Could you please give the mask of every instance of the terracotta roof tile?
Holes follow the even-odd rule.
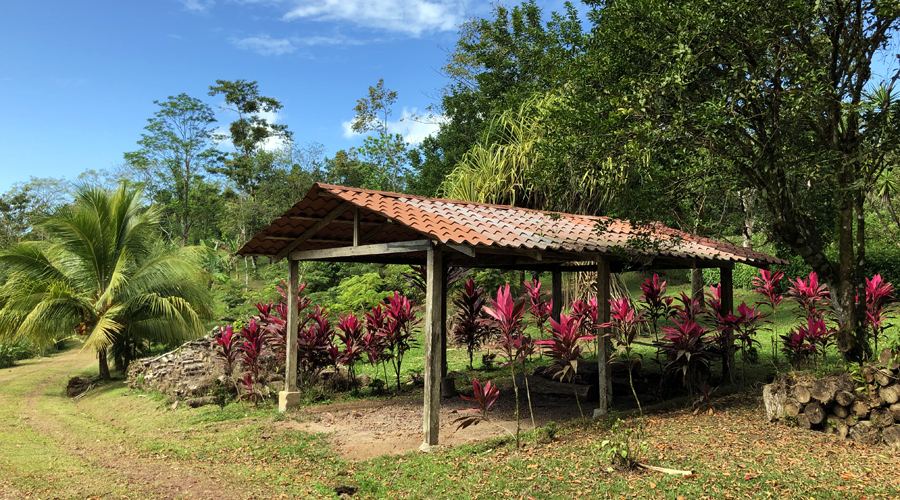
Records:
[[[445,243],[476,247],[492,247],[544,252],[564,252],[606,254],[627,248],[630,239],[641,238],[648,228],[653,230],[654,251],[630,251],[645,255],[688,260],[740,262],[758,266],[786,263],[780,259],[724,242],[696,236],[657,224],[638,231],[627,222],[604,217],[557,213],[512,207],[423,197],[321,184],[315,184],[303,199],[248,242],[238,253],[245,255],[276,255],[290,243],[286,238],[298,237],[315,224],[315,219],[321,219],[346,201],[360,208],[361,234],[389,219],[394,223],[367,243],[402,241],[425,237]],[[316,234],[311,240],[300,245],[298,251],[348,245],[352,240],[353,211],[346,211]],[[600,235],[595,229],[600,222],[606,230]]]

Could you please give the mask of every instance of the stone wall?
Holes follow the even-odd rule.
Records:
[[[213,338],[209,336],[188,342],[176,349],[156,357],[137,360],[130,364],[127,376],[127,384],[133,388],[150,391],[154,390],[184,398],[194,397],[207,395],[214,386],[217,378],[225,374],[215,355]]]
[[[794,421],[801,428],[836,434],[843,439],[849,438],[870,445],[884,443],[896,449],[900,448],[900,365],[888,357],[880,363],[863,366],[852,378],[850,374],[815,379],[807,376],[784,375],[774,382],[764,387],[763,394],[767,417],[770,421],[781,420]]]

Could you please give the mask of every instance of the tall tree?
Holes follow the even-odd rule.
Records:
[[[170,213],[177,223],[177,234],[182,246],[187,245],[191,230],[198,220],[197,193],[207,168],[211,168],[220,154],[214,147],[214,125],[216,121],[212,109],[200,100],[182,93],[163,102],[153,101],[159,108],[150,119],[138,143],[142,148],[138,151],[125,153],[125,160],[138,170],[158,179],[154,189],[160,193],[151,193],[159,201],[165,201],[165,211]]]
[[[223,95],[225,102],[224,109],[236,113],[237,119],[229,125],[229,136],[218,136],[219,140],[230,139],[236,151],[223,161],[223,165],[212,170],[222,174],[235,183],[236,187],[247,192],[250,197],[254,196],[255,189],[264,179],[268,171],[266,162],[256,162],[256,155],[268,146],[272,146],[272,141],[278,139],[288,140],[292,136],[286,125],[271,123],[262,114],[267,113],[276,113],[284,107],[277,99],[260,95],[257,82],[239,79],[234,81],[216,80],[216,85],[210,86],[209,96]]]
[[[210,302],[198,263],[204,251],[195,247],[185,247],[173,252],[162,244],[158,234],[159,209],[144,206],[140,190],[122,185],[115,193],[84,185],[76,190],[74,204],[58,209],[40,225],[49,240],[20,243],[0,254],[0,267],[4,270],[6,281],[0,288],[0,339],[29,337],[36,343],[46,345],[78,332],[86,335],[85,347],[98,352],[100,376],[110,378],[106,352],[113,346],[123,347],[115,353],[122,369],[136,352],[136,347],[149,341],[172,343],[203,334],[202,319],[211,315]]]
[[[352,130],[358,133],[375,132],[374,136],[370,135],[365,138],[363,146],[355,148],[372,169],[366,177],[366,187],[375,189],[400,191],[404,189],[408,169],[407,144],[400,134],[389,133],[389,119],[398,96],[397,92],[385,87],[383,79],[379,79],[377,84],[368,88],[368,96],[358,100],[354,110],[356,114],[351,124]]]
[[[848,359],[862,359],[868,350],[855,297],[861,294],[865,261],[865,194],[886,167],[885,156],[893,154],[894,142],[883,139],[897,133],[888,126],[891,103],[874,104],[868,92],[880,82],[891,91],[900,71],[894,67],[881,82],[873,76],[873,62],[884,55],[897,28],[900,6],[896,2],[831,0],[826,2],[697,0],[673,4],[659,0],[588,2],[595,7],[589,16],[594,24],[591,47],[572,70],[582,76],[570,86],[582,94],[573,101],[571,114],[596,125],[594,135],[616,135],[620,151],[641,151],[673,158],[674,149],[685,151],[672,166],[675,173],[700,167],[690,155],[709,160],[706,168],[732,181],[736,189],[756,189],[758,199],[772,216],[772,233],[818,272],[829,285],[836,300],[840,326],[836,345]],[[825,249],[831,240],[837,242],[837,259],[830,258]],[[590,73],[601,68],[606,71],[602,87]]]

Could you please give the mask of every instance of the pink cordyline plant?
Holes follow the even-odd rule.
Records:
[[[655,341],[659,342],[657,321],[661,318],[666,318],[670,316],[674,299],[670,296],[666,296],[667,282],[665,281],[660,282],[658,274],[654,273],[652,277],[644,280],[640,286],[642,294],[639,299],[653,329],[654,337]]]
[[[894,292],[894,288],[892,284],[884,281],[880,274],[876,274],[872,279],[865,279],[865,303],[866,309],[864,323],[865,327],[872,337],[874,342],[874,349],[877,354],[878,350],[878,344],[879,336],[890,326],[886,322],[888,315],[885,309],[888,304],[896,300],[892,293]]]
[[[805,318],[824,319],[827,311],[831,304],[831,300],[828,292],[824,284],[819,283],[817,273],[811,272],[807,280],[801,278],[793,279],[788,279],[792,286],[788,288],[788,297],[797,302],[801,313]]]
[[[379,304],[371,308],[371,311],[365,314],[365,318],[366,332],[363,338],[363,342],[368,360],[371,365],[375,366],[376,363],[381,363],[383,370],[385,387],[388,382],[386,364],[391,355],[387,348],[384,337],[381,333],[385,326],[386,318],[383,307]]]
[[[490,299],[491,306],[484,306],[484,311],[489,317],[482,320],[483,324],[498,331],[500,335],[501,354],[505,357],[512,376],[514,391],[516,399],[516,442],[518,447],[520,442],[519,395],[516,380],[516,365],[524,363],[527,356],[533,352],[534,344],[530,337],[524,334],[522,320],[525,310],[525,301],[515,301],[512,297],[509,284],[507,283],[498,289],[496,299]],[[530,391],[528,391],[529,409],[531,409],[530,398]],[[525,379],[527,389],[527,375]]]
[[[708,314],[707,310],[701,306],[699,298],[694,299],[689,296],[683,291],[680,296],[676,299],[679,303],[674,305],[670,311],[670,317],[674,321],[679,319],[683,322],[699,322],[702,317]]]
[[[777,289],[784,276],[783,271],[776,271],[772,272],[761,268],[759,277],[754,277],[751,279],[752,291],[761,295],[763,298],[756,303],[759,305],[767,305],[771,310],[771,316],[772,320],[770,322],[772,331],[771,342],[773,360],[773,364],[777,364],[777,318],[776,318],[778,306],[783,302],[784,296],[779,293]]]
[[[684,384],[692,393],[694,387],[699,387],[701,375],[710,364],[710,354],[708,348],[709,341],[706,329],[690,319],[684,319],[680,321],[673,321],[674,327],[663,327],[662,330],[664,335],[658,344],[659,349],[664,353],[669,361],[665,368],[666,373],[680,370]]]
[[[623,297],[619,299],[610,299],[610,321],[599,325],[598,328],[609,328],[607,336],[611,337],[616,346],[616,351],[610,354],[608,362],[612,363],[616,355],[622,355],[625,359],[624,363],[629,373],[629,385],[638,406],[639,412],[642,416],[642,407],[633,383],[633,370],[642,357],[640,353],[633,353],[633,343],[640,330],[640,323],[650,321],[642,316],[644,311],[635,311],[628,299]]]
[[[231,325],[223,327],[219,326],[219,332],[214,338],[216,349],[216,353],[222,360],[226,375],[230,377],[232,374],[234,365],[237,360],[240,353],[238,349],[239,335],[236,336]]]
[[[575,386],[578,364],[581,359],[582,349],[579,345],[579,341],[596,339],[596,335],[586,335],[582,333],[582,319],[574,316],[568,316],[561,314],[558,322],[551,318],[548,331],[551,335],[550,340],[541,340],[534,342],[543,348],[544,354],[563,363],[563,368],[553,376],[559,377],[561,381],[567,377],[571,379],[577,405],[582,418],[584,417]]]
[[[339,354],[338,358],[340,363],[347,367],[351,384],[356,384],[355,364],[366,354],[366,347],[364,343],[365,328],[356,315],[352,313],[347,314],[341,314],[336,327],[338,331],[337,336],[344,345],[344,348]]]
[[[807,362],[809,357],[814,357],[823,350],[830,342],[835,330],[827,327],[823,319],[812,317],[806,318],[806,325],[802,324],[793,329],[787,334],[782,336],[783,342],[783,348],[786,353],[796,361],[800,361]]]
[[[317,304],[308,315],[307,327],[298,333],[297,349],[298,353],[298,368],[307,384],[311,384],[316,381],[320,372],[325,368],[334,364],[334,354],[332,350],[335,335],[327,313]]]
[[[252,399],[258,400],[262,397],[255,388],[258,384],[259,380],[259,358],[262,353],[265,344],[266,332],[258,325],[254,319],[251,319],[248,326],[241,328],[241,335],[242,341],[238,346],[240,353],[239,359],[247,370],[247,372],[242,378],[244,388],[253,395]]]
[[[400,377],[403,357],[411,348],[415,342],[413,331],[415,324],[415,317],[412,304],[407,297],[401,295],[395,291],[384,306],[385,319],[381,332],[387,351],[391,352],[391,362],[395,370],[397,390],[400,391]]]
[[[549,318],[552,312],[552,298],[549,302],[542,299],[546,294],[541,293],[542,282],[536,279],[531,282],[523,281],[523,284],[526,289],[526,295],[529,301],[529,311],[531,315],[538,327],[538,332],[543,332],[545,323]]]
[[[730,311],[725,310],[723,306],[722,289],[721,284],[711,286],[706,295],[709,308],[716,333],[714,340],[720,351],[722,356],[723,379],[729,383],[733,381],[735,345],[735,324],[738,318]]]
[[[761,345],[756,338],[756,333],[761,327],[763,322],[769,315],[765,314],[753,307],[747,305],[746,302],[742,302],[737,309],[737,314],[733,316],[732,323],[736,333],[735,338],[739,341],[742,355],[742,378],[746,384],[747,349],[754,344]]]
[[[478,413],[465,415],[454,420],[454,423],[458,424],[457,430],[465,428],[483,421],[485,422],[489,421],[488,413],[493,405],[499,397],[499,389],[489,381],[483,386],[476,377],[472,382],[473,388],[473,398],[461,394],[460,397],[469,401],[475,402],[478,406],[468,408],[462,411],[475,411]]]
[[[466,280],[463,289],[453,302],[457,309],[454,326],[452,331],[455,341],[466,346],[469,357],[469,368],[474,369],[473,363],[474,353],[486,339],[489,330],[479,321],[484,317],[483,307],[485,303],[484,288],[476,286],[471,278]]]

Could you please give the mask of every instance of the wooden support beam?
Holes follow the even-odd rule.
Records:
[[[598,388],[599,406],[594,415],[604,415],[608,413],[611,400],[611,371],[608,363],[611,352],[611,341],[606,335],[608,329],[601,329],[598,333],[598,350],[599,384]],[[605,323],[610,321],[610,287],[611,277],[609,261],[601,258],[597,261],[597,292],[598,322]]]
[[[427,251],[426,280],[425,343],[424,405],[423,422],[424,441],[420,448],[425,451],[438,444],[439,440],[441,389],[442,356],[441,343],[443,308],[445,288],[444,284],[446,273],[444,268],[442,250],[440,245],[435,245]]]
[[[297,298],[299,283],[298,261],[290,260],[288,264],[287,296],[286,339],[284,390],[279,392],[278,405],[279,412],[283,412],[301,405],[301,396],[297,389],[297,341],[298,307]]]
[[[286,257],[295,249],[304,242],[313,236],[319,231],[339,216],[355,205],[349,202],[344,202],[314,225],[306,231],[294,241],[289,244],[276,255],[276,260],[280,260]]]
[[[362,245],[373,237],[382,232],[382,231],[393,223],[392,219],[388,219],[373,229],[362,235],[359,239],[359,244]]]
[[[307,221],[317,221],[321,220],[321,217],[299,216],[289,216],[286,218],[290,220]],[[360,224],[363,225],[375,226],[380,224],[384,221],[360,221]],[[353,224],[353,220],[345,220],[341,219],[333,221],[334,224],[344,224],[348,225]]]
[[[353,247],[359,246],[360,242],[360,229],[359,208],[354,206],[353,236]]]
[[[474,258],[476,254],[473,248],[468,246],[463,245],[447,244],[446,246],[451,249],[463,254],[469,257]]]
[[[289,260],[288,265],[288,280],[286,293],[287,297],[286,301],[287,309],[286,328],[287,332],[286,339],[285,391],[290,392],[297,392],[297,326],[299,322],[298,305],[297,294],[298,296],[299,282],[298,261],[294,260]]]
[[[349,246],[318,250],[296,251],[291,254],[292,259],[301,261],[316,260],[334,259],[369,256],[382,256],[392,254],[399,254],[425,251],[431,249],[432,243],[430,239],[399,242],[385,243],[355,246]]]
[[[560,319],[560,315],[562,307],[562,272],[555,268],[552,272],[552,284],[551,282],[552,290],[551,297],[553,302],[552,303],[551,317],[558,322]]]

